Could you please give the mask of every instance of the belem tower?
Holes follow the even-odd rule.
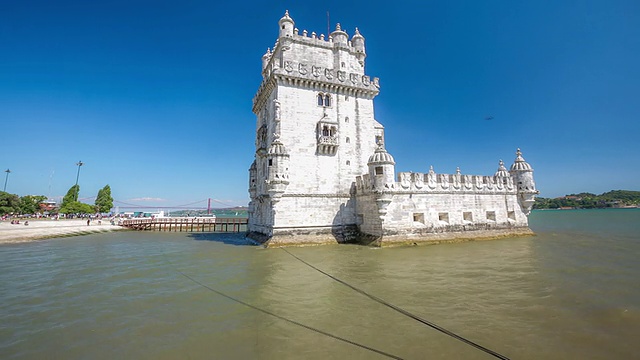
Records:
[[[365,74],[365,40],[357,28],[351,37],[339,26],[327,36],[297,29],[287,11],[279,21],[279,35],[273,49],[268,49],[262,58],[262,82],[253,101],[253,110],[257,118],[255,159],[249,170],[249,237],[268,246],[356,242],[377,245],[427,243],[531,234],[528,224],[528,217],[537,193],[531,167],[517,149],[515,161],[508,171],[501,160],[494,175],[487,176],[462,174],[459,169],[453,174],[438,174],[432,168],[424,173],[400,172],[396,174],[394,157],[384,148],[384,127],[375,119],[373,101],[380,89],[379,79]]]

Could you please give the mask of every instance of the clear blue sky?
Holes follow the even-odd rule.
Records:
[[[375,101],[376,118],[386,127],[386,147],[396,160],[396,171],[426,172],[431,164],[438,173],[454,173],[458,165],[463,174],[494,174],[500,158],[510,165],[519,146],[533,168],[541,196],[554,197],[581,191],[600,193],[614,189],[639,190],[640,169],[638,137],[640,130],[640,1],[337,1],[311,2],[263,1],[232,2],[204,1],[47,1],[11,0],[0,2],[0,169],[11,169],[6,191],[20,195],[39,194],[60,198],[75,183],[78,160],[85,162],[80,173],[81,199],[93,196],[108,183],[117,202],[155,206],[175,206],[214,198],[214,206],[247,205],[248,168],[253,160],[255,121],[250,102],[260,83],[261,55],[275,42],[278,31],[277,22],[287,8],[299,29],[326,33],[328,9],[333,30],[337,21],[352,35],[356,25],[366,39],[367,56],[366,73],[381,78],[381,92]]]

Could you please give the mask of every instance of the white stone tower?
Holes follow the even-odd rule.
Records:
[[[262,82],[253,101],[253,111],[256,115],[256,147],[255,160],[250,169],[249,236],[261,242],[269,241],[272,245],[281,242],[317,242],[325,236],[325,241],[342,242],[356,226],[355,206],[352,189],[355,177],[369,172],[368,161],[371,154],[375,152],[378,144],[384,144],[384,129],[374,118],[373,98],[380,92],[378,78],[371,78],[365,74],[365,39],[356,28],[352,40],[339,24],[329,36],[298,30],[287,11],[279,21],[279,36],[272,50],[268,49],[262,58]]]

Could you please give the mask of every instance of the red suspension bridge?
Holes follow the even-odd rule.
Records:
[[[211,213],[212,207],[212,202],[218,204],[223,205],[227,208],[233,208],[238,207],[231,204],[227,203],[223,201],[212,198],[208,198],[185,204],[170,206],[160,206],[149,204],[145,205],[137,204],[130,203],[118,200],[113,200],[115,206],[122,209],[167,209],[190,210],[207,210],[208,213]],[[96,196],[91,196],[93,197],[88,197],[79,199],[79,201],[87,201],[94,200]]]

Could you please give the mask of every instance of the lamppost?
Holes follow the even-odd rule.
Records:
[[[5,182],[3,192],[6,192],[6,188],[8,179],[9,173],[11,173],[10,169],[6,169],[5,172],[7,173],[5,178]]]
[[[75,164],[78,166],[77,176],[76,179],[76,184],[75,184],[77,187],[78,183],[79,175],[80,171],[80,167],[84,165],[85,164],[81,161]],[[76,193],[76,197],[75,201],[79,201],[78,200],[79,191]]]

